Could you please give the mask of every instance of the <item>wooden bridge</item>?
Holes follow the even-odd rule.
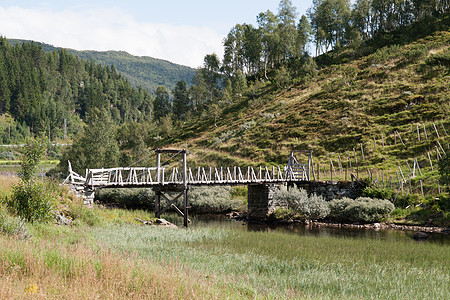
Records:
[[[313,160],[309,151],[307,164],[300,164],[295,157],[293,151],[290,155],[287,165],[283,167],[275,166],[269,167],[265,166],[253,167],[249,166],[244,168],[236,166],[230,167],[202,167],[192,168],[187,166],[187,150],[161,149],[156,149],[157,160],[156,167],[125,167],[94,169],[87,169],[85,178],[73,171],[69,161],[69,175],[63,183],[68,184],[87,191],[93,191],[99,188],[153,188],[156,194],[155,212],[158,217],[169,208],[161,210],[160,203],[161,197],[165,198],[175,210],[184,216],[185,220],[184,226],[188,225],[188,192],[189,186],[245,185],[285,183],[304,181],[310,181],[310,169]],[[165,167],[161,162],[161,154],[183,155],[182,166]],[[184,213],[174,206],[174,201],[182,196],[184,200]],[[174,199],[170,199],[163,192],[174,191],[181,192]]]

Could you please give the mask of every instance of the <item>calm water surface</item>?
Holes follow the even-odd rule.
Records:
[[[221,215],[191,215],[192,224],[190,226],[198,228],[204,227],[215,228],[221,228],[233,230],[258,231],[277,232],[288,234],[292,234],[308,236],[327,236],[349,238],[364,238],[388,240],[394,240],[408,242],[413,240],[411,236],[414,232],[412,231],[388,230],[358,229],[343,229],[323,227],[311,227],[300,224],[285,225],[267,224],[254,224],[233,220]],[[446,244],[450,245],[450,234],[429,234],[429,238],[425,241],[417,241],[420,242],[425,242]],[[183,226],[183,219],[172,215],[171,221],[179,226]]]

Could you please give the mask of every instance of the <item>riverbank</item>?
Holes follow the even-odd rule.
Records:
[[[268,219],[266,222],[260,221],[262,223],[287,225],[295,223],[313,227],[322,227],[352,229],[360,229],[383,230],[394,230],[411,231],[431,233],[437,233],[450,234],[450,227],[429,226],[411,225],[377,222],[378,223],[361,224],[341,223],[329,221],[312,221],[306,220],[284,219],[272,220],[274,219]],[[226,214],[227,217],[233,219],[247,222],[247,212],[231,212]]]

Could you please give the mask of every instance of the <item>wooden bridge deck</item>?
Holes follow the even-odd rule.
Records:
[[[187,168],[186,173],[186,182],[184,182],[184,174],[176,167],[169,169],[163,167],[159,169],[155,167],[137,167],[123,168],[123,167],[103,169],[90,169],[86,170],[86,178],[72,171],[69,163],[69,170],[70,174],[64,183],[69,183],[76,186],[83,186],[88,188],[125,187],[145,187],[186,185],[197,186],[230,185],[241,185],[269,183],[278,183],[309,180],[306,168],[292,167],[248,167],[244,168],[238,167],[209,167]]]
[[[235,166],[231,167],[200,167],[194,168],[188,167],[186,158],[188,151],[185,149],[180,150],[176,149],[156,149],[157,159],[156,167],[123,167],[95,169],[86,169],[86,176],[84,177],[78,174],[73,171],[70,163],[68,161],[69,175],[63,183],[69,183],[80,188],[91,189],[113,187],[148,187],[193,186],[236,185],[263,184],[308,181],[310,170],[309,166],[314,164],[312,164],[311,152],[309,152],[308,164],[300,164],[294,156],[294,152],[291,152],[287,165],[282,167],[276,166],[269,167],[265,166],[255,167],[249,166],[244,168]],[[183,154],[183,163],[180,168],[176,167],[166,168],[161,163],[161,154],[173,154],[172,158],[179,154]]]

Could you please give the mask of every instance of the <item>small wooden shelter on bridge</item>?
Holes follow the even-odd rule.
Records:
[[[152,188],[156,193],[155,214],[157,218],[168,209],[172,207],[184,217],[184,226],[188,226],[188,191],[190,186],[244,185],[252,185],[277,184],[293,182],[309,181],[312,164],[311,152],[308,152],[308,164],[299,164],[292,151],[289,157],[288,164],[282,167],[278,166],[240,167],[236,166],[230,167],[200,167],[192,168],[187,166],[187,157],[188,151],[184,149],[156,149],[156,167],[124,167],[93,169],[87,169],[85,178],[73,171],[70,162],[68,163],[69,169],[69,175],[63,183],[70,184],[81,190],[92,193],[95,189],[104,188]],[[172,154],[172,158],[182,154],[182,165],[167,168],[161,164],[161,154]],[[183,211],[177,208],[173,202],[183,196]],[[161,198],[165,198],[170,205],[161,210]],[[179,193],[171,200],[167,194],[170,191]]]

